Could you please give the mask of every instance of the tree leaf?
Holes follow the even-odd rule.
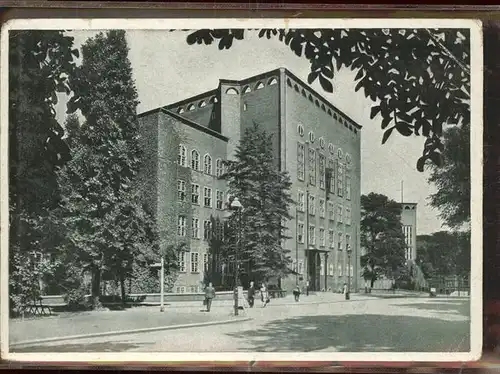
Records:
[[[391,134],[396,127],[394,126],[384,132],[382,140],[382,144],[385,144],[389,138]]]
[[[319,74],[319,72],[312,71],[312,72],[308,74],[308,83],[311,84],[316,80]]]
[[[322,87],[326,92],[332,93],[333,91],[333,86],[331,81],[326,78],[322,75],[319,75],[319,80]]]
[[[372,106],[370,114],[370,119],[374,119],[380,111],[381,109],[379,105],[375,105],[377,106]]]
[[[404,121],[398,121],[396,125],[396,127],[399,133],[404,136],[409,136],[413,134],[413,126],[410,124]]]

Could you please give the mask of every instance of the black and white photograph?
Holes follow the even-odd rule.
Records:
[[[480,358],[482,335],[482,23],[472,20],[392,19],[199,19],[77,20],[12,20],[2,28],[1,118],[2,356],[15,360],[89,360],[142,361],[243,360],[468,361]]]

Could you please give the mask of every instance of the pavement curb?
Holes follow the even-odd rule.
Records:
[[[251,316],[242,318],[226,320],[195,323],[178,325],[163,326],[148,328],[129,330],[114,331],[98,333],[76,335],[41,339],[17,342],[9,344],[9,348],[27,346],[45,343],[70,340],[74,340],[90,338],[121,335],[160,331],[167,330],[171,330],[196,327],[201,327],[215,325],[221,325],[242,322],[252,320]]]

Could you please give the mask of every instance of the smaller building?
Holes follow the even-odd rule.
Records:
[[[408,262],[415,262],[417,257],[417,244],[416,246],[417,238],[417,203],[406,203],[402,202],[401,205],[401,222],[405,238],[406,248],[406,253],[405,257]]]

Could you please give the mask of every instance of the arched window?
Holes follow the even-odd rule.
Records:
[[[304,89],[302,89],[301,94],[305,97],[306,97],[306,93]]]
[[[314,132],[310,131],[308,135],[309,135],[309,140],[312,144],[313,142],[314,144],[315,138]]]
[[[194,170],[199,171],[200,165],[200,156],[198,151],[194,150],[191,153],[191,168]]]
[[[216,162],[216,175],[217,177],[221,177],[223,174],[223,163],[221,159],[217,159]]]
[[[333,116],[333,117],[336,121],[337,119],[338,118],[336,113],[334,111]]]
[[[243,91],[243,93],[246,93],[251,92],[251,88],[248,86],[246,86]]]
[[[329,151],[333,156],[335,148],[333,144],[331,143],[329,143],[328,149],[329,147]]]
[[[177,112],[179,114],[180,114],[184,113],[184,109],[183,108],[179,108]]]
[[[268,85],[274,85],[278,83],[276,78],[272,77],[274,78],[272,78],[268,81]]]
[[[296,85],[294,85],[294,88],[296,92],[299,92],[299,87]]]
[[[239,93],[236,89],[232,88],[230,88],[226,90],[226,94],[231,95],[238,95]]]
[[[321,148],[325,148],[325,139],[322,137],[320,137],[319,142],[320,142],[320,146]]]
[[[321,107],[322,110],[325,111],[326,111],[326,108],[324,104],[322,104]]]
[[[264,84],[262,82],[258,82],[256,86],[256,90],[258,90],[264,88]]]
[[[291,87],[292,87],[292,83],[290,79],[287,79],[287,85]]]
[[[186,147],[181,144],[179,145],[178,156],[178,164],[181,166],[186,167],[187,159],[187,152]]]
[[[320,105],[318,100],[315,100],[315,104],[318,108]]]
[[[190,104],[187,108],[188,111],[191,111],[195,109],[195,105],[194,104]]]
[[[211,175],[212,173],[212,159],[210,155],[208,154],[207,153],[204,157],[204,173]]]
[[[329,108],[327,113],[329,113],[327,114],[331,116],[332,114],[331,110]]]
[[[312,102],[313,102],[313,98],[311,94],[309,94],[308,99]]]
[[[218,101],[217,97],[215,96],[214,96],[210,98],[209,103],[217,103]]]
[[[299,124],[297,130],[300,136],[303,136],[304,134],[304,129],[303,125]]]
[[[203,100],[199,103],[199,107],[201,108],[206,106],[206,104],[205,100]]]
[[[342,149],[339,148],[337,151],[337,157],[340,159],[344,158],[343,157],[343,153]]]

